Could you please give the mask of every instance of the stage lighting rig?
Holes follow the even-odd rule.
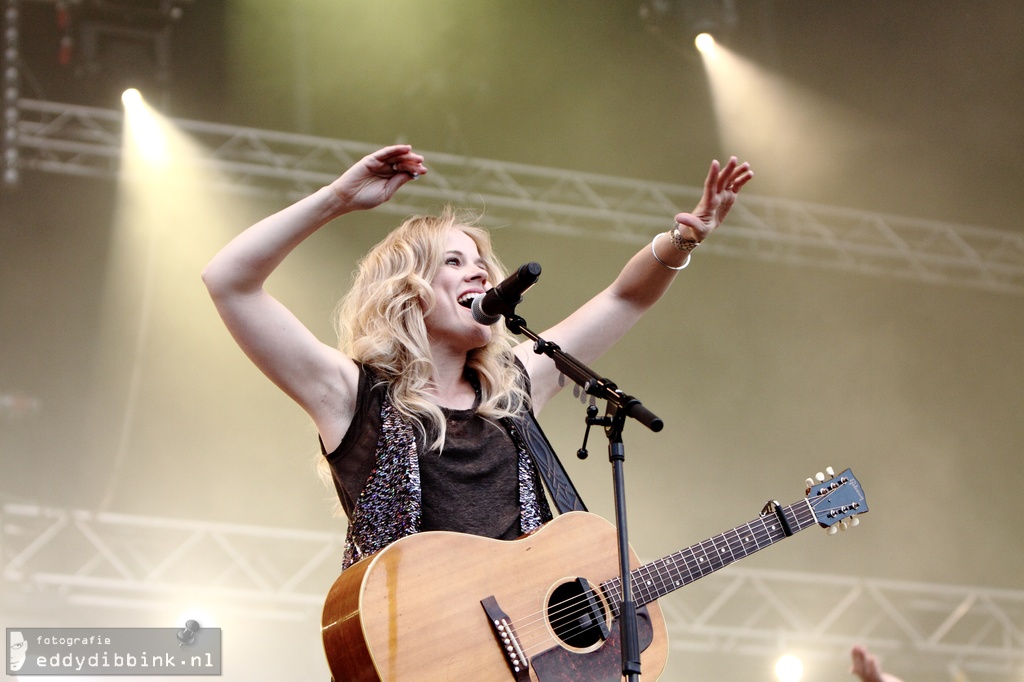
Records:
[[[64,32],[59,60],[73,67],[77,75],[102,94],[103,103],[116,97],[128,87],[138,87],[149,92],[152,97],[165,94],[171,79],[171,41],[173,28],[183,15],[185,6],[190,0],[57,0],[58,24]]]
[[[708,34],[717,39],[727,35],[735,28],[738,22],[736,0],[643,0],[640,5],[639,14],[647,30],[672,40],[681,40],[685,44],[692,44],[699,34]]]
[[[0,109],[2,137],[0,141],[0,181],[3,187],[15,187],[20,181],[18,135],[20,84],[19,70],[20,56],[19,7],[16,0],[6,0],[4,4],[3,17],[3,51],[0,57],[0,68],[2,72],[0,79]]]

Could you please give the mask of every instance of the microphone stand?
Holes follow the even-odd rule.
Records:
[[[612,381],[601,377],[575,358],[561,350],[557,344],[544,340],[526,326],[526,321],[515,313],[510,305],[503,314],[506,319],[506,326],[514,333],[523,335],[534,341],[534,352],[550,357],[559,371],[580,386],[588,394],[607,402],[605,417],[596,417],[596,411],[588,410],[587,425],[588,434],[591,425],[603,426],[609,441],[609,457],[612,467],[615,502],[619,568],[622,588],[622,599],[620,607],[620,626],[623,676],[631,682],[638,682],[641,670],[636,604],[633,595],[630,569],[624,474],[625,451],[621,435],[627,417],[632,417],[656,433],[664,427],[663,421],[642,405],[639,400],[622,392]],[[585,457],[585,449],[581,449],[580,456]]]

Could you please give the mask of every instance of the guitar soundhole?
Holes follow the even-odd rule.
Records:
[[[604,614],[597,600],[585,581],[574,581],[559,585],[549,594],[547,614],[550,626],[560,641],[570,647],[578,649],[588,649],[602,642],[607,633]]]

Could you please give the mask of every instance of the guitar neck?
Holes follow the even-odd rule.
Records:
[[[779,509],[785,520],[785,526],[775,512],[769,512],[749,522],[636,569],[630,573],[631,589],[634,601],[638,606],[654,601],[709,574],[776,543],[791,534],[817,524],[814,512],[809,501],[805,499]],[[622,598],[622,580],[618,576],[600,585],[612,608],[617,618]]]

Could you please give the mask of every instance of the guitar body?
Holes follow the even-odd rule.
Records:
[[[618,682],[622,676],[617,624],[601,596],[598,607],[611,631],[607,641],[568,642],[552,629],[548,604],[554,590],[583,577],[593,586],[618,576],[616,529],[605,520],[586,512],[565,513],[532,534],[510,542],[448,532],[429,532],[406,537],[344,571],[329,592],[323,612],[322,631],[326,654],[335,682],[430,682],[449,680],[484,682],[558,682],[578,679],[590,682]],[[643,679],[656,680],[664,669],[668,652],[667,631],[659,607],[651,602],[639,617]],[[527,672],[513,673],[481,601],[489,597],[508,618],[529,664]],[[633,568],[639,564],[631,552]]]

